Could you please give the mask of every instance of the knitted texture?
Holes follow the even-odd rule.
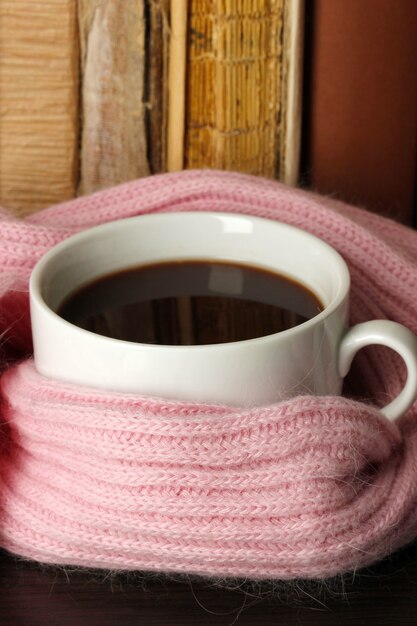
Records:
[[[377,409],[400,391],[406,374],[399,358],[387,349],[369,348],[356,357],[349,385],[366,402],[340,397],[306,396],[250,410],[161,399],[78,387],[39,376],[30,357],[30,327],[27,290],[30,272],[37,259],[53,245],[74,232],[104,222],[140,214],[178,210],[214,210],[252,214],[293,224],[321,237],[340,252],[348,263],[352,277],[351,324],[377,318],[394,319],[417,332],[417,233],[387,219],[335,201],[248,175],[211,171],[190,171],[150,177],[53,207],[19,222],[3,210],[0,215],[0,273],[1,396],[0,465],[0,544],[11,552],[43,562],[97,567],[262,578],[326,577],[368,565],[414,539],[417,531],[417,410],[415,406],[395,424],[387,421]]]

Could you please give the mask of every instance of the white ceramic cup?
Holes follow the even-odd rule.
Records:
[[[214,213],[181,212],[134,217],[98,226],[70,237],[50,250],[37,264],[30,279],[30,298],[35,364],[38,371],[47,377],[87,386],[189,401],[205,402],[247,407],[268,404],[301,394],[336,395],[341,393],[343,379],[356,352],[368,344],[380,344],[395,349],[405,360],[408,370],[408,378],[403,390],[382,412],[392,420],[405,412],[417,397],[417,338],[405,327],[390,321],[371,321],[347,329],[350,278],[348,269],[342,257],[328,244],[304,231],[282,223],[245,215]],[[316,294],[324,306],[324,310],[308,321],[282,332],[250,340],[210,345],[172,346],[135,343],[110,338],[84,330],[66,321],[56,313],[64,299],[82,285],[113,272],[141,265],[179,259],[187,259],[235,261],[278,272],[304,285]]]

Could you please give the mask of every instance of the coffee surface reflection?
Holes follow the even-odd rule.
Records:
[[[271,271],[248,265],[225,262],[191,261],[185,260],[140,266],[104,276],[86,285],[69,295],[58,310],[58,314],[69,322],[92,332],[117,339],[134,342],[167,345],[196,345],[232,342],[256,338],[285,330],[298,325],[313,317],[323,310],[323,306],[315,294],[299,283]]]

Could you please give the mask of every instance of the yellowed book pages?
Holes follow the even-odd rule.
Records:
[[[74,196],[76,188],[78,148],[78,114],[79,68],[76,8],[75,0],[0,0],[0,203],[14,210],[15,214],[22,215]]]
[[[189,0],[189,32],[187,79],[186,151],[185,164],[188,168],[210,167],[280,178],[289,182],[295,182],[298,165],[297,150],[289,144],[299,141],[298,131],[300,121],[299,90],[293,87],[299,84],[301,61],[300,51],[301,12],[293,9],[301,6],[301,0]],[[284,158],[288,150],[293,153],[290,160]],[[286,116],[292,117],[291,122],[287,122]],[[293,134],[289,136],[288,125]]]
[[[145,71],[145,25],[144,0],[133,0],[123,3],[112,0],[79,0],[79,15],[82,75],[82,125],[80,193],[87,193],[150,174],[148,159],[145,123],[144,81]]]

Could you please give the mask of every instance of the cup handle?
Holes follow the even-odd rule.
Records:
[[[359,324],[348,330],[342,339],[339,349],[338,366],[340,376],[344,377],[348,372],[353,359],[358,350],[368,345],[374,344],[386,346],[393,349],[404,359],[407,369],[407,379],[403,389],[393,401],[380,410],[388,419],[393,420],[404,414],[417,398],[417,338],[409,329],[398,323],[386,320],[375,320]]]

